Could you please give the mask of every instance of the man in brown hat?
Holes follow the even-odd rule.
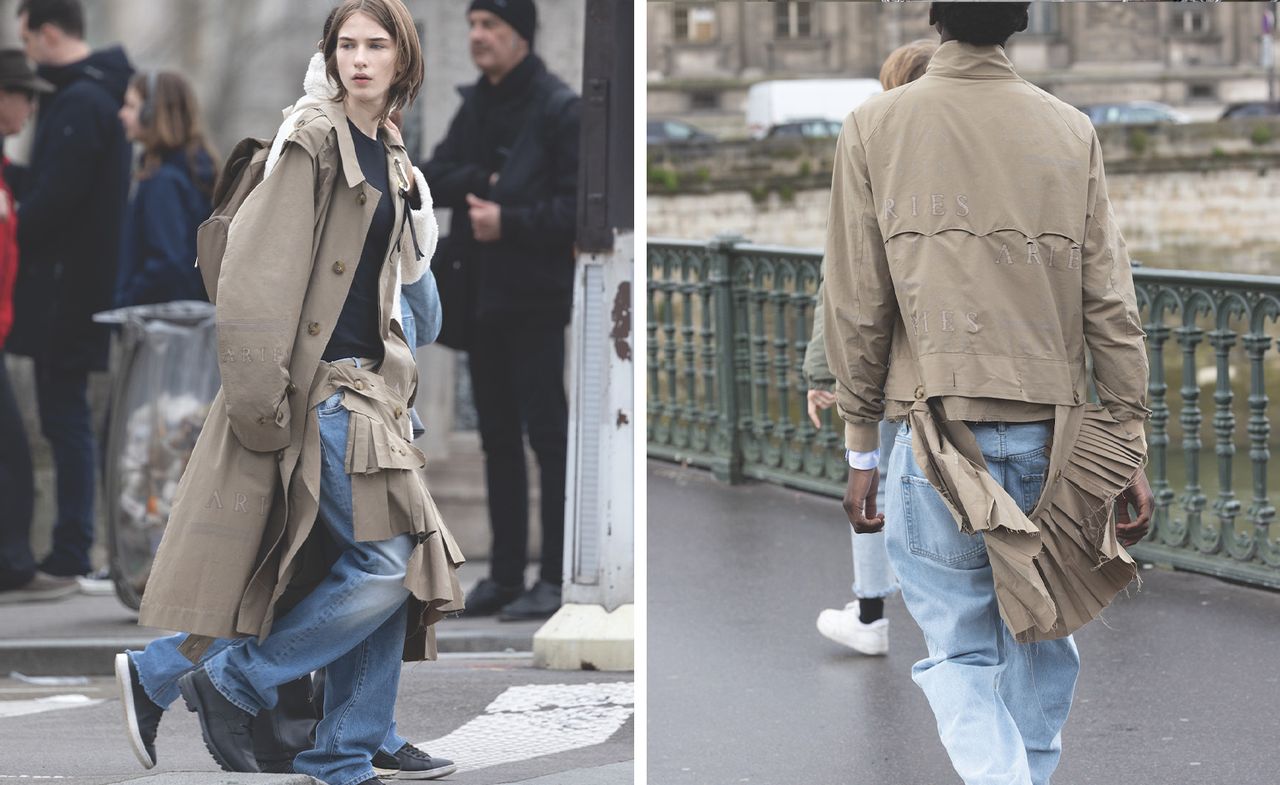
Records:
[[[8,514],[0,517],[0,604],[62,598],[76,592],[77,584],[74,578],[52,576],[38,570],[30,545],[34,491],[32,465],[23,422],[8,378],[3,349],[12,322],[13,292],[18,266],[17,223],[11,190],[0,174],[0,444],[6,445],[0,452],[0,495],[9,507]],[[52,92],[53,85],[35,75],[20,49],[0,49],[0,136],[11,136],[21,131],[30,116],[35,94]]]
[[[1070,632],[1094,616],[1133,575],[1133,562],[1116,542],[1129,546],[1145,536],[1152,509],[1152,493],[1142,472],[1147,362],[1129,261],[1107,194],[1101,147],[1087,116],[1018,77],[1003,47],[1008,38],[1028,25],[1028,3],[943,2],[929,9],[942,41],[922,78],[866,101],[846,119],[837,147],[825,261],[824,342],[835,380],[851,467],[844,507],[857,533],[885,531],[887,551],[908,609],[924,633],[929,655],[915,664],[911,675],[927,696],[952,765],[967,785],[1048,785],[1059,759],[1080,660]],[[878,423],[882,416],[905,421],[888,461],[885,513],[876,511]],[[1101,406],[1089,406],[1086,349]],[[1119,522],[1107,518],[1113,500]]]

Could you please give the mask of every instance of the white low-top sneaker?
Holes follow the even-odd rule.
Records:
[[[882,618],[868,624],[862,622],[859,617],[859,604],[856,600],[847,604],[844,609],[823,609],[817,619],[817,629],[825,637],[866,655],[881,656],[888,653],[888,618]]]

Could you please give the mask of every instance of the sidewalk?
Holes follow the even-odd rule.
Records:
[[[466,785],[496,785],[519,782],[534,785],[631,785],[634,736],[634,691],[631,674],[535,670],[529,656],[458,655],[431,662],[404,664],[395,710],[399,732],[429,753],[456,761],[460,770],[442,781]],[[178,700],[163,716],[157,739],[158,766],[150,771],[141,768],[126,738],[116,686],[112,677],[90,677],[86,683],[63,686],[32,685],[0,677],[0,783],[47,780],[89,785],[315,785],[312,779],[297,775],[237,774],[220,772],[203,744],[197,719]]]
[[[648,565],[649,715],[648,768],[650,781],[667,785],[752,782],[827,785],[951,785],[959,782],[942,748],[927,701],[909,674],[913,663],[927,655],[923,638],[897,596],[886,601],[891,648],[887,657],[864,657],[822,638],[814,627],[818,612],[851,601],[850,529],[837,500],[759,483],[728,487],[700,471],[651,460],[648,473],[648,535],[651,546]],[[1280,595],[1189,573],[1144,568],[1142,586],[1118,597],[1100,622],[1091,623],[1076,636],[1083,662],[1073,709],[1063,735],[1064,755],[1054,782],[1069,785],[1265,785],[1277,782],[1276,738],[1280,735],[1280,669]]]
[[[141,649],[152,639],[166,635],[166,631],[137,626],[137,613],[124,606],[115,596],[92,596],[80,594],[62,601],[0,605],[0,678],[14,671],[27,675],[86,676],[111,675],[113,654],[124,649]],[[442,654],[532,652],[532,638],[543,622],[500,622],[495,617],[463,618],[443,620],[437,627],[438,648]],[[458,572],[464,592],[488,573],[488,562],[466,562]],[[536,564],[529,569],[536,576]]]

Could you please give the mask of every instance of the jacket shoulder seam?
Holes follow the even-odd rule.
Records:
[[[291,142],[297,144],[314,157],[318,155],[324,148],[324,143],[334,130],[334,126],[322,109],[314,107],[305,110],[295,123],[295,127],[289,133],[286,138],[286,143]]]
[[[1091,139],[1085,136],[1068,120],[1061,101],[1042,89],[1020,77],[1019,81],[1042,101],[1052,109],[1059,120],[1076,139],[1086,146],[1091,146]]]
[[[882,110],[863,140],[864,143],[869,142],[883,124],[887,117],[893,110],[898,102],[920,81],[918,80],[906,84],[896,97],[892,99],[889,105]],[[857,109],[852,113],[856,115]]]

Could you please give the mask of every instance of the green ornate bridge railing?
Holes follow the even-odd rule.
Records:
[[[736,236],[706,242],[650,240],[647,253],[648,453],[654,457],[706,467],[728,483],[753,478],[839,497],[846,477],[841,427],[830,410],[821,429],[814,429],[805,412],[806,384],[801,370],[820,276],[820,252],[751,244]],[[1280,589],[1280,533],[1271,528],[1276,513],[1267,489],[1280,480],[1280,468],[1271,462],[1270,396],[1280,393],[1280,354],[1274,346],[1280,309],[1280,278],[1136,268],[1134,274],[1151,360],[1148,474],[1156,495],[1157,509],[1149,538],[1132,550],[1136,558]]]

